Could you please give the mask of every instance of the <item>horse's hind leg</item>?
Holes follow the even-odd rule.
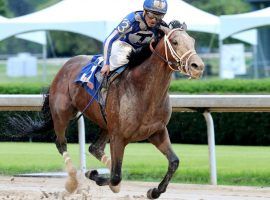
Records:
[[[58,106],[58,110],[57,108],[53,108],[53,104],[51,107],[51,111],[54,124],[54,127],[55,133],[57,137],[55,142],[57,148],[59,152],[63,157],[65,162],[66,170],[68,174],[68,178],[65,185],[66,190],[71,193],[75,191],[77,189],[78,183],[76,175],[77,175],[77,171],[75,167],[74,167],[71,159],[67,151],[67,141],[65,135],[66,129],[70,120],[74,116],[73,112],[73,108],[68,106],[63,109],[59,108],[60,106],[64,104],[57,104]]]
[[[93,144],[89,146],[89,152],[94,156],[100,161],[109,169],[111,168],[111,159],[106,156],[104,151],[106,144],[109,140],[108,131],[106,130],[102,130],[100,131],[100,135],[99,137]]]
[[[108,169],[111,169],[111,162],[110,158],[106,155],[105,154],[104,150],[107,142],[109,141],[109,138],[107,130],[101,130],[99,138],[91,145],[89,147],[89,152],[105,165]],[[94,170],[86,172],[85,176],[90,179],[96,182],[97,185],[101,186],[108,185],[109,183],[109,179],[103,177],[98,174],[97,170]]]
[[[175,153],[173,151],[171,147],[171,143],[168,134],[167,128],[164,129],[152,135],[149,139],[149,141],[157,147],[167,158],[169,162],[169,165],[168,170],[165,176],[162,181],[158,186],[158,188],[154,188],[149,190],[147,193],[147,197],[151,199],[155,199],[159,197],[161,193],[165,192],[170,180],[177,169],[179,164],[179,160]]]

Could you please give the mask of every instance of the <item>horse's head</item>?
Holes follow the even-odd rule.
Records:
[[[204,64],[202,60],[197,54],[195,50],[195,40],[187,34],[185,24],[180,28],[172,29],[164,27],[160,29],[165,33],[164,38],[165,57],[169,67],[173,70],[175,71],[179,71],[184,74],[189,76],[190,77],[195,79],[200,78],[203,73],[204,69]]]

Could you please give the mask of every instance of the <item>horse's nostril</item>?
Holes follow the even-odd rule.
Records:
[[[198,68],[198,65],[196,63],[192,63],[191,66],[192,67],[196,69]]]

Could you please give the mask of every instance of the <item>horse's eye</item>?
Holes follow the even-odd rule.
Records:
[[[172,40],[172,44],[174,45],[178,45],[178,42],[176,40]]]

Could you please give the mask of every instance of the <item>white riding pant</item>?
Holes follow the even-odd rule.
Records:
[[[128,63],[129,62],[128,57],[131,53],[133,49],[133,47],[129,44],[125,42],[117,40],[112,44],[111,55],[109,59],[110,59],[110,71],[113,71],[122,66]]]

